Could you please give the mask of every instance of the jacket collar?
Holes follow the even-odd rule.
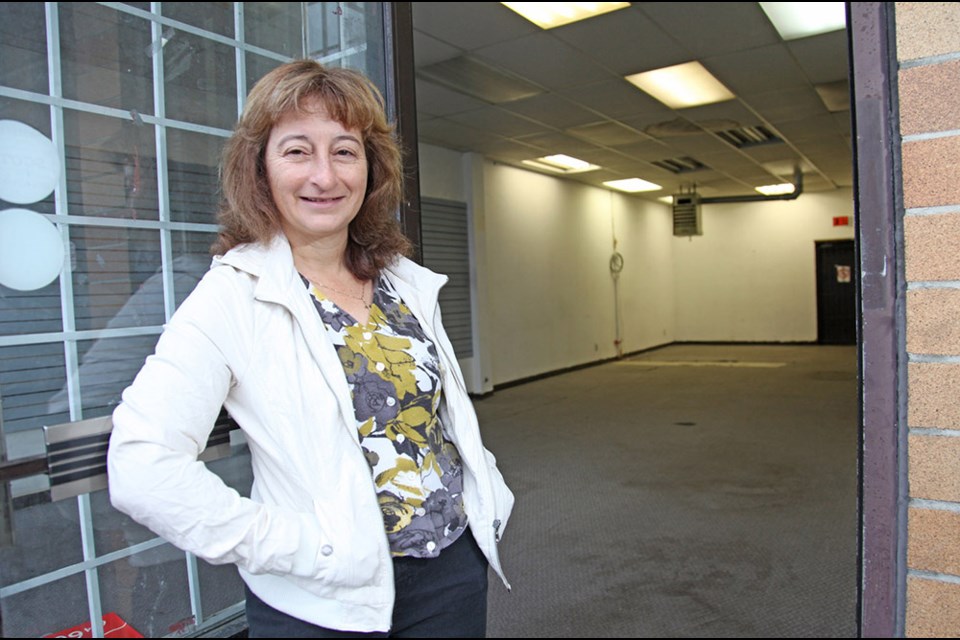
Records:
[[[238,245],[223,255],[214,258],[214,263],[227,265],[249,274],[257,279],[254,295],[256,299],[264,301],[289,304],[291,288],[302,284],[294,264],[291,248],[284,234],[277,234],[268,243],[253,243]]]
[[[258,280],[254,296],[259,300],[286,303],[292,287],[299,287],[302,283],[296,270],[289,244],[283,234],[277,234],[269,243],[254,243],[239,245],[225,254],[214,258],[214,264],[225,264],[250,274]],[[402,297],[404,293],[425,301],[436,301],[440,290],[449,281],[447,276],[438,274],[404,257],[399,257],[385,269],[385,274],[399,289]]]
[[[397,290],[403,300],[422,320],[433,321],[440,289],[449,281],[447,276],[438,274],[404,257],[399,257],[384,270],[384,274]]]

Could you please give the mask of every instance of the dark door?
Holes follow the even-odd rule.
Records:
[[[816,242],[818,344],[856,344],[856,281],[857,273],[853,240]]]

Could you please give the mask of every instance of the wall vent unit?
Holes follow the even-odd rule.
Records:
[[[673,236],[685,236],[702,235],[701,200],[699,194],[677,194],[673,196]]]

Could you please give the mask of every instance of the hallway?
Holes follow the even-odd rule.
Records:
[[[649,351],[629,358],[499,390],[476,402],[485,441],[517,496],[517,504],[501,545],[504,567],[513,589],[509,594],[495,578],[490,583],[489,637],[852,637],[856,636],[857,480],[857,354],[854,346],[683,344]]]

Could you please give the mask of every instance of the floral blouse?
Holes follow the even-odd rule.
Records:
[[[368,321],[364,326],[322,294],[320,290],[305,280],[315,305],[334,343],[351,390],[361,446],[371,468],[392,554],[396,556],[434,557],[458,538],[468,524],[462,501],[463,482],[460,456],[455,446],[446,438],[438,413],[442,390],[436,347],[386,278],[378,278]]]

